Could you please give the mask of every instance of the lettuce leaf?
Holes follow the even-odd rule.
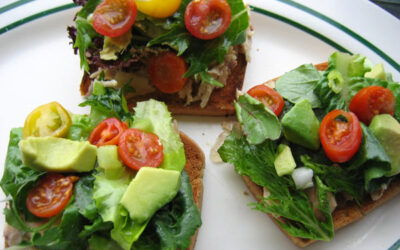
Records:
[[[97,249],[106,250],[121,250],[122,248],[114,241],[108,238],[99,236],[97,235],[92,235],[89,239],[89,250],[99,250]]]
[[[247,94],[244,94],[239,97],[237,102],[234,103],[235,108],[238,120],[241,124],[249,142],[252,144],[257,144],[261,143],[267,139],[271,139],[274,140],[279,138],[281,133],[281,126],[279,121],[276,115],[268,108],[262,103],[256,99]]]
[[[182,141],[180,139],[179,135],[172,126],[172,117],[165,104],[152,99],[147,101],[137,103],[137,105],[134,109],[134,120],[132,126],[147,132],[151,132],[157,134],[163,144],[164,158],[160,167],[166,169],[182,171],[185,165],[186,161],[184,149]]]
[[[363,175],[361,175],[355,171],[349,171],[346,167],[340,166],[332,166],[332,164],[323,164],[315,162],[307,155],[301,155],[301,162],[307,167],[313,170],[315,175],[319,177],[326,185],[330,187],[331,191],[336,192],[346,191],[358,201],[361,199],[364,194]]]
[[[327,193],[330,189],[317,179],[317,187],[319,200],[321,205],[319,208],[325,217],[325,220],[319,221],[316,217],[311,204],[307,196],[303,190],[297,190],[291,176],[285,176],[279,177],[276,172],[274,165],[275,151],[276,146],[274,142],[269,140],[257,145],[251,145],[244,136],[234,130],[227,138],[218,151],[223,161],[234,164],[236,172],[241,175],[249,176],[255,183],[266,188],[270,191],[270,195],[255,206],[258,210],[271,213],[278,216],[282,216],[290,220],[283,224],[277,221],[286,230],[292,235],[304,238],[327,241],[333,238],[334,233],[332,220]]]
[[[116,117],[121,120],[130,123],[132,120],[132,115],[129,111],[126,100],[124,95],[124,91],[128,91],[128,84],[124,87],[117,90],[113,88],[109,87],[104,87],[99,83],[95,83],[93,93],[83,102],[78,105],[82,107],[87,106],[91,106],[90,120],[93,127],[97,125],[101,121],[109,117]]]
[[[113,222],[118,215],[119,211],[119,202],[134,175],[126,170],[120,179],[108,179],[102,171],[95,175],[95,178],[93,190],[93,198],[99,213],[105,222],[109,221]]]
[[[131,220],[129,214],[126,210],[120,203],[121,197],[125,192],[133,176],[132,172],[125,170],[125,172],[120,179],[108,179],[104,173],[100,172],[95,175],[96,180],[94,181],[93,198],[95,201],[98,212],[104,222],[113,222],[113,228],[111,231],[111,238],[117,242],[123,249],[130,249],[134,241],[138,239],[147,224],[137,224]]]
[[[21,139],[22,141],[22,128],[15,128],[10,131],[10,138],[8,146],[7,157],[6,155],[4,170],[0,185],[4,193],[12,199],[11,207],[5,209],[6,218],[7,222],[17,228],[22,229],[26,227],[23,222],[19,220],[19,214],[23,215],[27,221],[32,221],[37,220],[27,209],[25,203],[29,190],[33,187],[36,182],[45,172],[38,171],[26,166],[22,163],[22,159],[18,144]],[[12,211],[14,207],[16,211]]]
[[[88,0],[85,5],[85,6],[81,8],[77,15],[75,22],[76,27],[77,31],[76,40],[73,46],[74,48],[78,48],[80,57],[80,67],[84,69],[87,72],[89,72],[89,64],[86,57],[86,53],[89,47],[94,47],[93,40],[96,37],[101,37],[101,35],[96,32],[91,24],[87,19],[89,15],[93,13],[98,4],[100,4],[101,0]]]
[[[391,161],[389,157],[383,147],[379,141],[368,127],[361,123],[362,130],[363,136],[362,142],[360,148],[356,154],[351,160],[347,169],[350,171],[356,171],[364,173],[364,187],[366,191],[370,193],[380,188],[380,184],[387,182],[387,178],[384,178],[385,174],[389,173],[391,169]]]
[[[96,32],[91,24],[86,19],[82,18],[78,18],[75,22],[76,27],[77,31],[76,40],[74,44],[74,48],[78,48],[80,57],[80,66],[87,72],[89,72],[89,64],[87,60],[86,53],[89,47],[93,47],[94,46],[93,39],[96,37],[101,37],[101,35]]]
[[[317,69],[311,64],[304,64],[295,69],[288,72],[283,75],[276,80],[275,85],[275,89],[280,93],[282,97],[294,104],[298,102],[303,99],[307,99],[310,101],[312,108],[319,108],[321,105],[319,98],[314,94],[314,90],[317,84],[321,78],[321,75]]]

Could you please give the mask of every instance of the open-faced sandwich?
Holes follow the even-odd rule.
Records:
[[[92,91],[94,81],[109,87],[120,88],[127,83],[135,90],[125,94],[129,106],[135,106],[137,102],[151,98],[165,102],[172,114],[207,115],[219,115],[234,114],[233,104],[236,89],[241,89],[246,69],[251,32],[249,28],[249,17],[248,10],[242,0],[174,0],[170,1],[156,0],[74,0],[75,3],[83,6],[76,16],[75,25],[68,28],[75,52],[79,51],[81,66],[84,70],[81,86],[81,95],[88,96]]]
[[[204,165],[204,156],[197,144],[184,134],[178,131],[165,104],[152,100],[138,103],[132,115],[129,111],[121,91],[95,84],[93,93],[83,105],[91,105],[90,115],[71,114],[59,104],[55,102],[39,106],[27,117],[23,128],[14,128],[11,132],[4,172],[0,185],[7,197],[7,206],[4,212],[7,224],[4,234],[6,247],[23,247],[29,249],[193,249],[201,222],[200,212],[202,197],[202,176]]]
[[[223,161],[234,164],[236,172],[243,177],[249,189],[259,202],[253,205],[255,209],[268,213],[285,234],[298,246],[303,247],[317,240],[328,241],[332,239],[336,230],[362,218],[371,211],[400,192],[399,174],[400,170],[400,105],[400,84],[393,81],[391,75],[385,72],[382,64],[372,65],[369,60],[362,56],[335,52],[330,57],[328,63],[317,65],[305,64],[285,74],[279,78],[251,88],[248,92],[239,96],[235,104],[238,121],[218,151]]]

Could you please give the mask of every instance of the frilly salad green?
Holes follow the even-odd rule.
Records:
[[[233,163],[238,174],[250,177],[253,182],[267,189],[271,193],[257,204],[252,204],[254,208],[286,219],[284,223],[277,221],[281,227],[291,235],[305,239],[330,241],[334,236],[331,195],[335,197],[350,197],[356,205],[361,206],[362,201],[372,195],[381,194],[397,176],[399,167],[397,157],[394,152],[400,152],[400,129],[399,125],[400,115],[400,84],[392,79],[391,75],[383,70],[383,64],[374,65],[364,56],[335,52],[329,58],[329,64],[325,71],[318,71],[312,64],[305,64],[285,74],[275,81],[275,89],[284,99],[285,106],[281,114],[277,117],[256,99],[246,94],[241,96],[236,103],[236,109],[241,128],[232,131],[218,151],[223,161]],[[358,145],[353,145],[355,140],[347,141],[353,136],[355,127],[350,126],[352,121],[361,129]],[[316,200],[311,200],[304,189],[310,187],[318,192]],[[332,153],[342,155],[347,154],[347,159],[338,161],[328,158]],[[343,113],[327,121],[328,116],[336,109]],[[375,116],[370,124],[363,117],[364,113]],[[355,107],[361,107],[362,113],[358,109],[352,110],[350,103],[355,103]],[[354,152],[340,151],[349,146]],[[290,160],[282,161],[283,156]],[[364,93],[360,98],[360,89]],[[314,209],[319,210],[318,217]]]
[[[46,137],[29,137],[22,140],[22,128],[16,128],[11,130],[5,169],[0,184],[8,199],[8,205],[4,212],[7,224],[20,231],[24,235],[22,241],[15,243],[19,246],[44,249],[186,249],[190,243],[190,238],[201,224],[200,213],[194,202],[189,177],[183,169],[186,161],[183,146],[179,136],[174,130],[171,124],[171,116],[164,104],[153,100],[139,103],[133,115],[129,113],[121,91],[104,87],[100,85],[82,106],[87,105],[91,106],[90,115],[71,114],[72,122],[64,138]],[[164,150],[164,160],[159,168],[144,168],[138,172],[126,167],[118,156],[118,146],[112,145],[96,147],[88,144],[87,140],[92,131],[103,118],[115,117],[132,127],[140,128],[159,136]],[[40,183],[43,178],[56,170],[65,177],[75,175],[70,199],[57,215],[47,218],[41,218],[40,208],[38,217],[32,214],[28,204],[27,197]],[[83,160],[85,164],[84,169],[76,168]]]

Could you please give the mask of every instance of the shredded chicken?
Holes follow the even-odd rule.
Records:
[[[213,163],[221,163],[223,162],[218,152],[218,150],[222,145],[227,136],[229,135],[233,128],[234,124],[233,122],[223,122],[221,125],[223,129],[223,131],[218,137],[215,143],[210,152],[210,158]]]
[[[370,194],[372,200],[375,201],[381,198],[384,192],[388,187],[388,185],[384,183],[384,185],[383,183],[379,189],[375,191]]]
[[[250,25],[246,32],[247,37],[246,41],[243,45],[243,49],[245,53],[247,63],[251,61],[251,54],[250,54],[252,42],[252,38],[254,34],[254,30],[252,25]]]
[[[186,101],[185,105],[189,105],[192,101],[193,103],[192,89],[193,79],[191,78],[189,78],[186,83],[185,85],[178,93],[179,98],[184,99],[186,99]]]
[[[200,101],[200,107],[204,108],[207,104],[212,93],[215,88],[216,87],[210,84],[205,84],[201,83],[201,79],[195,80],[193,79],[188,81],[183,89],[178,92],[179,97],[186,99],[186,106],[193,102]],[[237,54],[236,47],[230,47],[227,53],[224,58],[224,63],[218,64],[211,66],[208,72],[212,76],[218,81],[225,85],[227,84],[227,80],[232,70],[237,64]],[[193,97],[193,84],[200,84],[197,93]]]
[[[306,189],[305,191],[313,207],[317,219],[321,221],[324,220],[324,217],[320,210],[318,208],[319,204],[318,197],[317,189],[314,187],[312,188]],[[331,214],[333,212],[337,206],[337,204],[336,200],[334,196],[331,192],[328,192],[328,197]]]
[[[208,84],[201,84],[199,88],[199,90],[197,94],[193,99],[196,100],[201,100],[200,105],[201,108],[204,108],[207,104],[211,95],[213,90],[214,90],[215,86]]]

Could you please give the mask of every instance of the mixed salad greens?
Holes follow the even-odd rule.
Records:
[[[220,86],[222,85],[208,73],[209,67],[212,63],[222,63],[225,56],[231,46],[246,42],[246,31],[249,25],[248,11],[242,0],[228,0],[198,1],[184,0],[180,1],[174,0],[162,8],[165,4],[161,1],[154,0],[150,1],[136,1],[138,10],[136,15],[136,7],[132,7],[133,16],[129,21],[134,18],[132,26],[128,31],[122,34],[116,34],[119,40],[111,38],[117,29],[105,32],[96,27],[100,26],[96,20],[99,15],[101,7],[117,8],[122,2],[111,0],[106,1],[98,0],[74,1],[84,7],[76,15],[75,27],[69,27],[69,33],[74,42],[74,48],[78,48],[82,67],[88,73],[93,66],[106,68],[115,65],[127,69],[135,68],[135,64],[140,63],[141,55],[148,53],[149,49],[162,50],[174,50],[178,56],[183,57],[189,67],[184,77],[194,76],[209,84]],[[198,11],[210,11],[206,13],[200,13],[198,18],[211,27],[202,27],[212,33],[218,28],[220,22],[225,23],[225,12],[229,11],[230,15],[223,33],[211,39],[195,36],[196,32],[185,26],[185,11],[192,1],[204,5],[210,5]],[[157,11],[168,13],[161,18]],[[222,6],[224,3],[229,5],[230,9]],[[124,12],[119,15],[130,16]],[[107,19],[103,11],[103,19]],[[196,27],[198,33],[201,27]],[[87,59],[90,54],[90,60]],[[102,23],[107,23],[103,20]]]
[[[7,196],[7,207],[4,211],[7,223],[21,232],[23,241],[18,246],[31,246],[41,249],[184,249],[190,245],[190,238],[201,224],[200,213],[194,201],[189,177],[183,169],[185,162],[185,157],[182,143],[176,133],[172,131],[171,116],[164,104],[153,100],[139,103],[134,114],[130,114],[121,91],[96,85],[94,93],[81,106],[89,105],[91,109],[90,115],[72,114],[70,126],[62,133],[64,138],[75,141],[86,141],[94,128],[106,118],[115,117],[132,127],[136,126],[160,135],[164,150],[164,161],[159,168],[181,170],[180,184],[176,195],[173,199],[160,209],[148,220],[143,223],[138,223],[131,218],[126,208],[120,204],[121,197],[136,174],[134,170],[124,167],[117,177],[107,174],[106,169],[102,169],[97,164],[90,172],[76,172],[71,174],[79,178],[73,185],[72,196],[64,209],[55,216],[48,218],[40,218],[32,214],[27,207],[27,198],[29,192],[49,173],[24,165],[19,144],[23,138],[23,128],[13,128],[10,133],[10,138],[3,177],[0,182],[1,187]],[[51,123],[46,123],[55,131],[64,125]],[[42,118],[52,119],[51,114],[43,112]]]
[[[399,172],[397,156],[393,156],[390,151],[398,152],[399,143],[395,143],[388,148],[375,130],[374,119],[369,126],[369,121],[351,117],[349,107],[356,95],[371,86],[381,86],[384,92],[391,92],[395,99],[387,101],[380,92],[372,98],[373,102],[366,102],[365,111],[377,104],[381,109],[372,112],[375,117],[386,116],[395,121],[396,129],[398,129],[400,96],[400,84],[393,81],[391,75],[385,72],[381,64],[374,66],[366,57],[335,52],[330,56],[328,67],[323,71],[319,71],[312,64],[305,64],[285,74],[275,81],[275,94],[265,94],[260,99],[260,88],[249,90],[248,94],[241,95],[236,103],[236,111],[241,127],[235,127],[219,149],[218,152],[224,162],[233,163],[238,174],[250,177],[253,182],[267,189],[270,194],[261,197],[261,202],[253,205],[255,209],[285,218],[285,223],[276,220],[289,234],[302,238],[328,241],[334,237],[334,229],[329,196],[333,195],[338,201],[354,202],[358,205],[372,193],[381,193],[396,177]],[[362,136],[354,152],[345,161],[332,159],[327,157],[329,149],[324,144],[320,145],[323,141],[323,135],[328,135],[328,142],[340,144],[342,139],[350,138],[355,126],[351,123],[354,119],[358,121]],[[295,175],[301,171],[311,173],[309,182],[317,192],[317,199],[312,201],[305,191],[311,185],[299,185],[299,178]],[[335,110],[341,110],[343,115],[336,115],[330,122],[327,130],[321,130],[326,116]],[[276,95],[283,97],[281,112],[278,116],[275,112],[276,108],[270,109],[277,101]],[[294,161],[294,166],[280,166],[276,166],[285,148],[290,148],[284,152],[289,155],[283,162],[287,165]],[[296,140],[291,134],[301,137],[311,132],[316,138]],[[293,114],[299,110],[307,110],[305,117],[300,113]],[[389,106],[393,109],[387,112],[379,112]],[[392,142],[399,142],[399,138],[392,135]],[[291,128],[289,121],[296,123]],[[362,107],[360,101],[355,107]],[[391,113],[384,115],[377,115],[380,113]],[[351,144],[356,140],[351,139]],[[311,122],[314,118],[317,122]]]

